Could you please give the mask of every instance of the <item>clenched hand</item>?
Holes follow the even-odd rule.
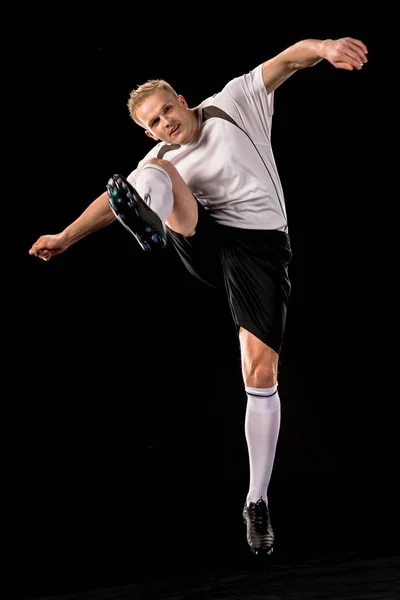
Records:
[[[365,63],[368,62],[367,56],[368,50],[366,46],[362,41],[349,37],[344,37],[346,38],[324,40],[322,54],[324,59],[331,63],[336,68],[348,70],[360,70]]]
[[[38,239],[32,246],[29,251],[29,254],[36,256],[46,261],[50,260],[51,257],[64,252],[68,248],[68,244],[62,234],[54,234],[52,235],[44,235],[38,238]]]

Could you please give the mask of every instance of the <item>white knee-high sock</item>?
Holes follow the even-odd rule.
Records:
[[[166,170],[157,165],[147,164],[141,170],[136,181],[136,189],[140,196],[148,205],[160,218],[164,224],[172,208],[174,203],[172,188],[172,182]]]
[[[247,505],[251,502],[256,502],[261,498],[268,504],[267,494],[275,457],[275,453],[280,429],[280,401],[276,385],[270,388],[245,388],[247,395],[247,404],[245,420],[245,433],[249,457],[250,477],[249,489],[247,497]]]

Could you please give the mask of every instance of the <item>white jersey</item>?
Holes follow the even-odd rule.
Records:
[[[222,91],[204,100],[197,108],[199,123],[199,136],[185,145],[159,143],[140,161],[136,169],[130,173],[127,179],[134,187],[139,170],[145,160],[155,157],[166,159],[173,163],[193,194],[217,221],[224,225],[247,229],[270,229],[287,230],[287,222],[284,196],[271,146],[271,124],[273,113],[273,93],[268,95],[262,78],[262,63],[253,70],[228,82]]]

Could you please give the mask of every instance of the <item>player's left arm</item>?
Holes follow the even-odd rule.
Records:
[[[304,68],[311,67],[315,65],[324,59],[331,63],[336,68],[350,70],[360,70],[367,61],[367,55],[368,51],[366,46],[362,41],[349,37],[345,37],[338,39],[327,39],[323,40],[313,39],[302,40],[287,48],[277,55],[264,63],[262,67],[262,74],[264,83],[268,93],[273,91],[292,75],[299,70]]]

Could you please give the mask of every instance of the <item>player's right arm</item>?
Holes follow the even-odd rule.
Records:
[[[58,234],[44,235],[38,238],[29,250],[29,254],[37,256],[47,261],[52,257],[65,251],[70,246],[90,234],[112,223],[116,218],[110,207],[107,192],[104,192],[89,205],[79,217]]]

